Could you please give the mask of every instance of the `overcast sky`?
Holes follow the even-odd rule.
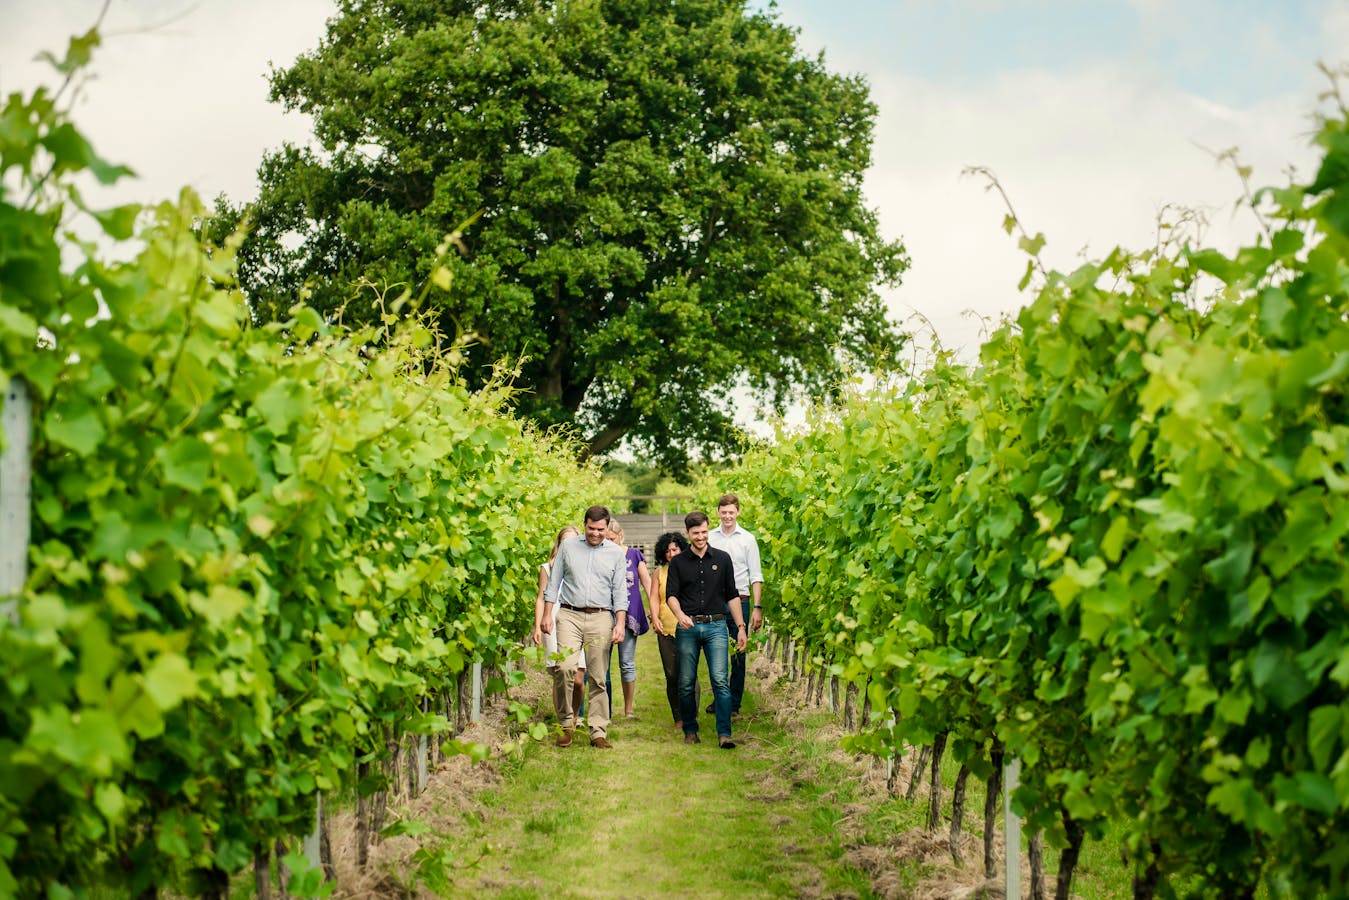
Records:
[[[887,295],[896,319],[906,321],[916,310],[934,323],[943,342],[972,356],[979,344],[980,320],[1013,311],[1027,299],[1015,289],[1026,262],[1002,228],[1002,202],[962,169],[977,165],[994,169],[1028,229],[1046,233],[1048,262],[1067,269],[1083,251],[1099,257],[1118,243],[1136,249],[1152,245],[1157,214],[1167,203],[1207,209],[1211,216],[1209,243],[1227,248],[1254,235],[1251,217],[1232,213],[1241,187],[1231,171],[1215,164],[1212,152],[1238,146],[1258,185],[1283,183],[1289,164],[1308,174],[1316,158],[1310,147],[1310,114],[1325,83],[1315,63],[1349,63],[1349,0],[853,0],[779,0],[777,16],[797,29],[805,52],[823,52],[830,68],[867,77],[880,112],[868,195],[888,235],[904,239],[914,263],[902,286]],[[236,201],[253,196],[256,167],[264,150],[307,137],[307,122],[267,102],[266,73],[319,42],[332,0],[114,0],[103,30],[106,37],[75,118],[107,159],[131,165],[142,177],[114,198],[158,199],[189,183],[208,199],[223,191]],[[91,25],[102,0],[0,0],[0,93],[29,88],[47,71],[31,60],[40,49],[62,49],[69,35]]]

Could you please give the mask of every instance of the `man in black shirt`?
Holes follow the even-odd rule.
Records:
[[[726,552],[709,546],[709,519],[704,512],[691,512],[684,519],[691,549],[672,558],[668,569],[666,599],[677,620],[676,642],[679,677],[679,697],[685,744],[699,743],[695,690],[698,656],[700,648],[706,658],[713,695],[719,747],[732,750],[735,745],[731,737],[731,696],[729,682],[729,635],[725,622],[728,611],[735,625],[737,651],[745,652],[747,637],[731,557]]]

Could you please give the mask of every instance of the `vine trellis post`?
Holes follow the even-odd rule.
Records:
[[[3,406],[0,410],[0,429],[3,433],[3,448],[0,452],[0,614],[18,620],[18,598],[22,594],[27,574],[27,555],[30,536],[31,460],[31,403],[26,383],[21,378],[12,377],[4,390]]]
[[[472,695],[470,721],[476,724],[481,719],[483,695],[482,660],[475,660],[472,665]]]

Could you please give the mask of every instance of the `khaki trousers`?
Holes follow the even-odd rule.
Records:
[[[559,652],[568,656],[554,671],[554,701],[559,722],[564,729],[573,729],[576,725],[576,710],[572,708],[572,686],[575,676],[574,651],[579,648],[585,652],[588,712],[587,721],[591,738],[606,737],[610,716],[609,702],[604,681],[598,675],[608,672],[614,623],[614,617],[611,611],[581,612],[563,607],[559,609],[556,624]]]

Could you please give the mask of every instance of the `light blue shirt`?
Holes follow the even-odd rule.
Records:
[[[737,590],[743,596],[751,596],[751,584],[763,582],[760,555],[756,540],[752,534],[738,525],[730,535],[725,534],[720,527],[712,529],[709,534],[709,544],[728,553],[733,563],[734,578]]]
[[[582,535],[563,540],[554,561],[545,595],[545,602],[583,608],[606,608],[614,612],[627,611],[628,601],[625,554],[623,548],[606,538],[598,547],[592,547]]]

